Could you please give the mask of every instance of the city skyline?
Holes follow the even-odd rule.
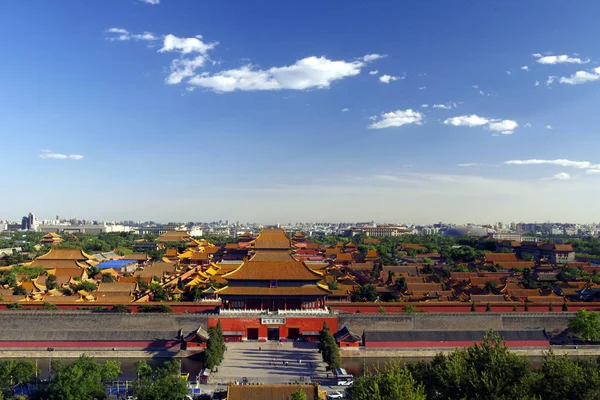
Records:
[[[562,1],[438,4],[414,4],[345,2],[342,8],[333,3],[307,2],[298,5],[235,1],[227,5],[168,0],[145,2],[139,0],[90,2],[66,0],[57,4],[36,0],[27,2],[8,1],[0,4],[0,33],[20,39],[1,42],[5,73],[0,76],[0,129],[3,139],[0,167],[9,172],[3,184],[9,194],[0,197],[1,218],[20,220],[24,210],[34,210],[41,216],[80,215],[93,220],[255,220],[270,224],[285,221],[402,221],[424,224],[441,221],[483,223],[494,221],[564,221],[593,223],[599,171],[596,103],[600,100],[600,54],[595,43],[595,16],[600,10],[600,4],[589,0],[574,8]]]

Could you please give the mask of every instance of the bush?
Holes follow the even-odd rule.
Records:
[[[381,313],[385,313],[386,311],[386,310],[383,306],[379,306],[378,308],[378,312]]]
[[[7,309],[21,309],[24,307],[19,303],[11,303],[6,305]]]
[[[126,305],[122,304],[115,304],[112,310],[113,311],[120,313],[131,313],[132,311],[130,307]]]
[[[472,302],[471,307],[471,312],[475,312],[477,311],[475,302]]]
[[[139,308],[139,312],[142,313],[172,313],[173,311],[171,307],[167,305],[141,305]]]
[[[491,307],[490,303],[487,303],[486,306],[486,312],[491,312],[492,310],[491,311]]]
[[[411,305],[405,305],[403,308],[402,312],[405,313],[415,313],[419,312],[417,308],[415,306]]]
[[[46,302],[44,302],[41,309],[46,310],[57,310],[58,308],[55,304]]]

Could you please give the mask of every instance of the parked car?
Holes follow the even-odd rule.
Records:
[[[344,397],[342,393],[338,391],[336,392],[334,392],[327,394],[327,399],[342,399]]]

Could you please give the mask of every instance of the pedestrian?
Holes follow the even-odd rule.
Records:
[[[259,351],[263,350],[262,349],[259,345]]]

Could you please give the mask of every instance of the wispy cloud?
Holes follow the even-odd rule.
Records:
[[[340,111],[344,112],[348,112],[350,110],[348,108],[344,108]]]
[[[473,127],[481,127],[483,126],[492,131],[500,134],[507,135],[513,134],[515,129],[519,126],[517,122],[512,120],[490,119],[472,114],[474,115],[466,115],[449,118],[442,122],[446,125]]]
[[[457,107],[457,103],[455,102],[448,102],[450,103],[440,104],[433,104],[432,108],[439,108],[448,110]]]
[[[484,164],[479,163],[463,163],[461,164],[457,164],[458,167],[465,167],[480,166]]]
[[[519,69],[526,71],[529,71],[529,66],[523,66]]]
[[[158,5],[160,2],[160,0],[138,0],[141,2],[147,4],[154,5]]]
[[[542,64],[552,65],[557,64],[586,64],[591,60],[583,60],[577,57],[571,57],[567,55],[551,55],[543,56],[538,53],[532,55],[537,58],[536,62]]]
[[[132,33],[125,29],[121,28],[109,28],[106,32],[112,35],[107,39],[113,41],[155,41],[160,38],[150,32],[137,33]]]
[[[380,72],[377,70],[371,70],[373,71],[369,71],[369,75],[376,75]]]
[[[371,62],[387,57],[387,55],[383,54],[369,54],[362,57],[362,60],[367,63]]]
[[[556,159],[552,160],[542,159],[528,159],[524,160],[509,160],[504,162],[504,164],[517,165],[555,165],[565,167],[575,168],[580,169],[600,169],[600,164],[594,164],[588,161],[576,161],[565,159]]]
[[[553,129],[552,125],[546,125],[545,128],[549,130],[552,130]]]
[[[417,111],[413,111],[411,108],[406,110],[398,110],[386,113],[382,113],[379,117],[375,116],[371,118],[374,122],[369,126],[369,129],[380,129],[392,127],[398,127],[409,124],[421,125],[424,118],[423,114]]]
[[[46,159],[53,159],[62,160],[66,159],[75,160],[80,160],[84,158],[84,156],[83,155],[75,154],[70,154],[70,155],[52,152],[51,150],[47,150],[45,149],[40,151],[43,153],[39,155],[39,158]]]

